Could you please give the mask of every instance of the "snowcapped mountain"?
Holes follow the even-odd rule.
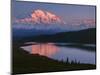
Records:
[[[35,10],[31,13],[29,18],[18,19],[17,18],[15,22],[18,23],[29,23],[38,24],[42,23],[46,24],[59,23],[63,23],[63,22],[60,17],[52,13],[45,10],[44,10],[39,9]]]
[[[80,30],[91,28],[95,28],[95,20],[93,19],[85,19],[79,20],[81,19],[74,20],[70,22],[68,22],[63,19],[61,19],[63,18],[49,11],[38,9],[35,10],[33,10],[33,11],[30,15],[29,17],[22,18],[18,19],[20,18],[13,19],[12,24],[13,32],[15,36],[25,36],[34,35],[49,34],[53,34],[61,32],[77,31]]]

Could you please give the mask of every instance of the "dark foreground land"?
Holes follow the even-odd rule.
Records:
[[[68,58],[66,62],[54,60],[46,57],[45,56],[41,56],[37,54],[36,55],[30,54],[27,52],[21,49],[21,48],[19,47],[23,45],[20,43],[13,43],[13,60],[12,64],[13,64],[12,68],[13,74],[20,74],[35,73],[49,72],[64,71],[79,70],[85,70],[92,69],[96,69],[96,65],[88,64],[82,64],[78,62],[73,62],[73,60],[70,64],[68,60]]]

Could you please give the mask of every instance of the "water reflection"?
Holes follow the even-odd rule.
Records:
[[[58,45],[55,43],[36,43],[28,46],[24,46],[20,48],[22,48],[26,51],[27,51],[32,54],[37,54],[41,55],[54,59],[61,61],[61,60],[66,61],[67,58],[69,58],[69,62],[70,61],[74,60],[72,61],[76,60],[80,62],[80,63],[84,63],[95,64],[95,51],[90,50],[89,52],[88,49],[84,48],[78,48],[70,46],[71,47],[67,46],[68,44],[68,42],[66,46],[62,46]]]
[[[58,48],[55,44],[51,43],[36,43],[36,44],[28,46],[20,47],[22,48],[26,51],[32,54],[37,54],[45,56],[50,57],[56,53],[58,50],[59,52],[59,46]]]
[[[51,43],[48,43],[44,44],[32,45],[32,54],[37,54],[49,57],[55,54],[59,49],[58,47]]]

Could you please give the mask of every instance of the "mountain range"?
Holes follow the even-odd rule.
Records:
[[[24,37],[26,36],[22,37],[14,37],[13,35],[14,39],[14,40],[18,39],[26,41],[42,42],[65,42],[69,43],[67,42],[74,43],[96,43],[96,28],[91,28],[87,29],[78,31],[62,32],[61,32],[53,34],[43,34],[35,36],[31,35],[32,36],[28,36]]]

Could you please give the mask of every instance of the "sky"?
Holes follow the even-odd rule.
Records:
[[[68,31],[73,30],[77,30],[87,28],[95,27],[95,20],[96,8],[95,6],[83,5],[79,5],[63,4],[46,3],[30,2],[25,2],[13,1],[12,6],[12,23],[15,28],[23,28],[24,26],[24,29],[45,29],[43,30],[51,28],[52,29],[57,28],[55,29],[59,28],[61,30],[66,30]],[[51,15],[56,15],[54,16],[59,17],[59,18],[63,23],[64,21],[64,25],[60,23],[59,23],[52,25],[48,25],[46,26],[42,24],[41,25],[31,24],[27,24],[30,22],[26,23],[26,22],[25,23],[21,23],[20,20],[24,19],[25,22],[26,20],[25,19],[27,18],[29,22],[29,18],[30,19],[33,19],[32,14],[34,14],[35,11],[40,10],[44,12],[44,13],[49,12],[53,14]],[[16,24],[16,19],[19,22],[17,23]],[[47,15],[46,16],[47,18]]]

